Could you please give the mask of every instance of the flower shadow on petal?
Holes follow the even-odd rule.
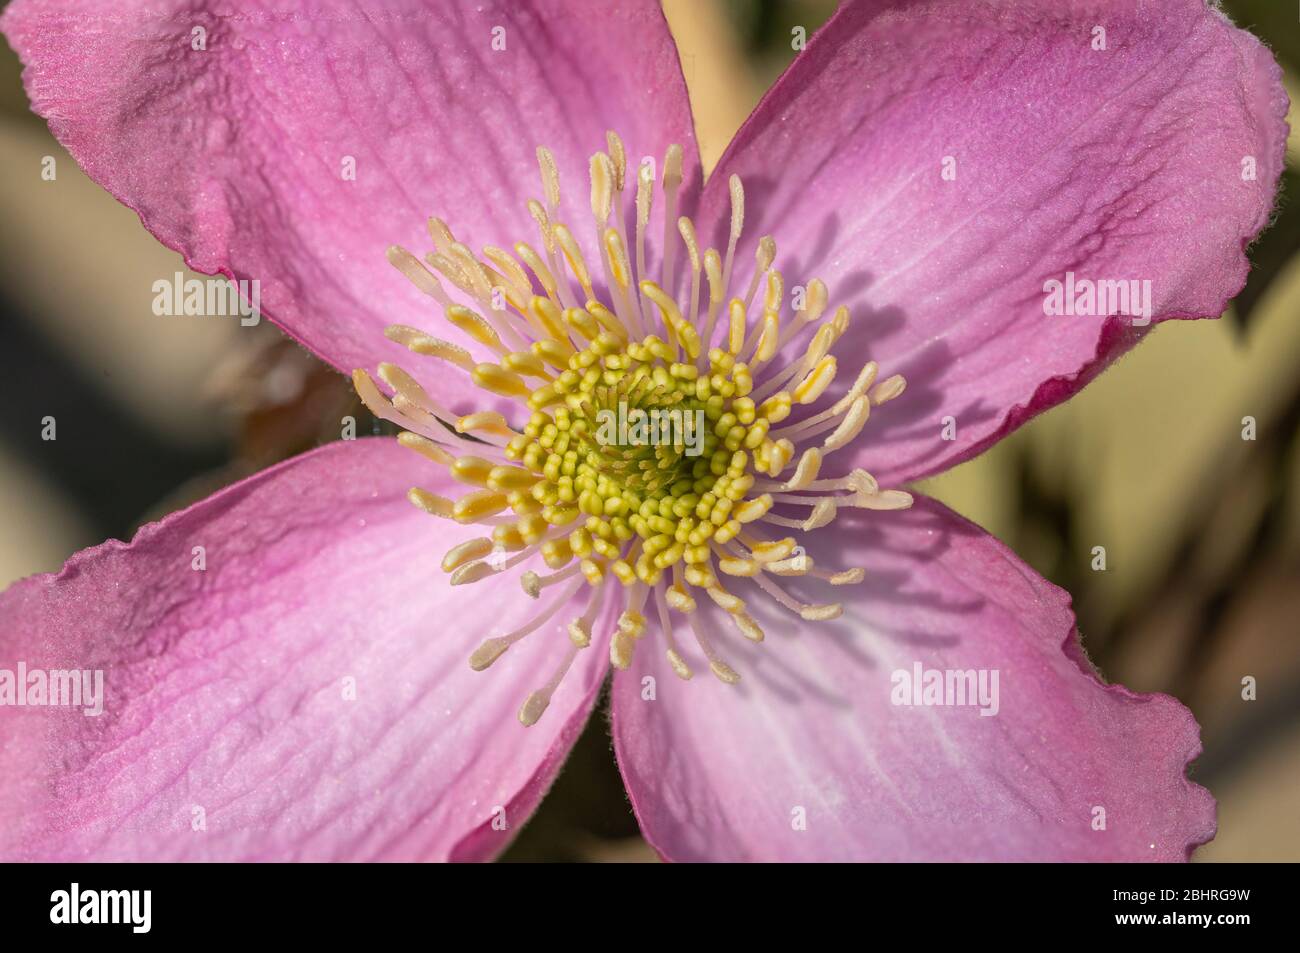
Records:
[[[918,650],[956,647],[967,636],[961,620],[985,608],[985,598],[952,594],[902,567],[870,570],[857,586],[830,587],[820,580],[781,579],[778,583],[797,598],[822,602],[851,599],[871,607],[859,621],[843,618],[821,622],[806,622],[764,597],[751,600],[751,613],[767,635],[761,645],[740,637],[720,610],[708,606],[721,652],[743,676],[735,691],[748,702],[758,693],[771,691],[796,706],[805,697],[841,708],[849,707],[849,699],[804,674],[798,663],[799,644],[805,640],[824,640],[855,669],[879,670],[881,661],[877,638]],[[950,549],[952,532],[978,534],[976,528],[919,516],[910,522],[929,526],[934,535],[920,548],[905,555],[923,564],[940,558]],[[853,565],[826,532],[815,532],[799,537],[815,565],[841,569]],[[855,537],[866,551],[877,550],[888,544],[886,530],[874,523],[909,517],[896,513],[871,513],[862,521],[850,514],[840,518],[853,520]],[[937,620],[930,629],[900,623],[899,618],[910,618],[909,610],[923,610]]]

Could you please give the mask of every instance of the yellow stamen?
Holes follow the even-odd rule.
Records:
[[[434,249],[424,260],[396,245],[386,251],[389,261],[424,294],[437,300],[468,348],[405,325],[391,325],[385,335],[413,353],[443,362],[435,373],[464,373],[480,390],[516,402],[516,413],[482,410],[455,417],[401,367],[383,363],[378,376],[393,391],[391,402],[363,370],[353,374],[358,393],[371,411],[408,429],[399,442],[472,488],[453,500],[417,487],[407,494],[414,505],[438,517],[491,528],[450,548],[441,563],[452,585],[466,585],[514,569],[529,598],[557,585],[556,602],[520,629],[484,640],[470,658],[474,669],[487,668],[521,637],[536,630],[585,586],[591,595],[586,613],[566,624],[562,663],[518,711],[524,725],[540,718],[577,654],[599,638],[608,638],[610,665],[629,669],[648,624],[641,610],[650,598],[671,669],[684,680],[692,677],[691,665],[672,637],[672,619],[687,619],[710,670],[725,683],[740,677],[715,648],[706,623],[724,610],[740,636],[757,643],[766,637],[743,597],[718,581],[756,592],[811,622],[836,618],[842,606],[798,602],[776,584],[785,576],[842,586],[863,581],[863,569],[823,570],[801,551],[797,535],[764,540],[763,524],[802,534],[828,524],[842,508],[886,511],[911,505],[910,494],[880,487],[866,471],[819,480],[824,457],[856,440],[876,408],[904,393],[901,376],[876,383],[877,366],[869,361],[832,407],[817,410],[837,378],[835,346],[850,326],[850,311],[842,306],[824,321],[830,294],[819,279],[808,280],[802,308],[790,314],[773,237],[758,240],[746,288],[732,289],[732,273],[745,223],[745,188],[737,175],[728,180],[732,216],[725,253],[701,248],[694,221],[677,213],[686,155],[678,145],[667,148],[658,184],[649,160],[636,167],[634,234],[625,218],[628,151],[613,132],[589,160],[591,223],[573,231],[561,220],[560,169],[551,151],[537,148],[543,200],[526,202],[543,245],[484,246],[481,259],[438,217],[427,222]],[[654,202],[663,201],[664,232],[657,275],[648,273],[646,235]],[[613,631],[598,631],[598,612],[607,594],[623,601]],[[612,299],[600,300],[586,256],[593,252]],[[809,339],[796,361],[784,361],[785,345],[802,333]],[[449,299],[441,280],[482,308],[482,314]],[[690,278],[673,274],[678,240],[684,249]],[[718,345],[713,331],[726,304],[725,341]],[[778,477],[797,458],[795,472],[782,483]]]

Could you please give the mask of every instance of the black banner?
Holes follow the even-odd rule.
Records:
[[[1163,867],[1134,865],[838,866],[833,869],[793,869],[789,866],[620,866],[617,871],[575,865],[540,876],[533,866],[337,865],[9,865],[1,868],[0,911],[7,939],[143,942],[153,939],[213,941],[291,937],[296,941],[360,939],[413,928],[462,931],[482,924],[493,941],[514,926],[551,931],[571,923],[586,930],[603,926],[665,932],[702,918],[725,932],[765,930],[775,920],[791,926],[807,918],[821,932],[838,920],[861,930],[919,924],[928,943],[949,937],[1164,937],[1181,943],[1196,935],[1226,942],[1262,929],[1271,932],[1289,923],[1295,870],[1289,865],[1198,865]]]

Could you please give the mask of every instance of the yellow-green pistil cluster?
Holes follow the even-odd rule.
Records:
[[[529,402],[536,409],[520,437],[512,439],[504,452],[541,477],[530,489],[496,501],[521,513],[521,521],[501,534],[508,547],[535,542],[551,527],[575,526],[567,536],[546,541],[541,552],[549,568],[558,569],[579,558],[584,576],[595,585],[610,571],[626,586],[638,579],[653,587],[667,569],[684,562],[687,582],[706,588],[712,584],[709,540],[724,544],[740,533],[741,523],[762,515],[771,505],[770,495],[745,500],[754,482],[750,455],[761,446],[777,406],[756,407],[748,395],[753,385],[747,367],[725,351],[711,350],[706,368],[674,360],[673,347],[652,334],[609,355],[595,345],[572,358],[570,368],[552,382],[536,390]],[[598,442],[596,410],[614,410],[620,401],[642,410],[666,408],[685,413],[702,410],[706,424],[701,455],[691,458],[673,446],[627,448]]]

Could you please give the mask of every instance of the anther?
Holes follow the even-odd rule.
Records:
[[[570,668],[580,649],[578,645],[572,645],[566,653],[561,664],[552,677],[543,687],[530,694],[522,705],[518,714],[519,721],[526,727],[534,725],[542,716],[552,700],[555,691]]]
[[[434,275],[410,252],[398,245],[392,245],[386,251],[386,257],[419,291],[433,298],[445,306],[450,305],[451,301]]]

